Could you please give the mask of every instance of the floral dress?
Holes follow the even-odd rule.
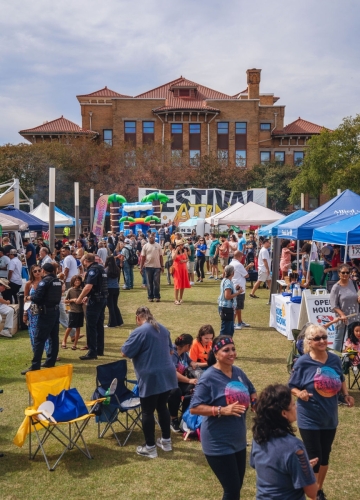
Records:
[[[27,311],[28,313],[28,330],[30,338],[32,348],[34,351],[34,339],[36,331],[38,319],[38,314],[34,314],[31,310],[31,306]],[[49,347],[49,339],[47,339],[45,345],[45,350],[48,355]],[[35,293],[35,290],[32,285],[29,293],[30,297]],[[33,304],[33,302],[30,303]]]

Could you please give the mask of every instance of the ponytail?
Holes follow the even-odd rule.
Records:
[[[191,345],[193,341],[193,337],[189,334],[183,333],[185,334],[182,334],[178,337],[175,340],[175,345],[178,347],[183,347],[187,345]]]
[[[158,324],[148,308],[144,306],[137,308],[136,315],[150,324],[160,333],[160,329],[159,324]]]

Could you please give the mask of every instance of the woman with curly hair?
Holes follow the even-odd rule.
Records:
[[[305,494],[312,499],[317,499],[317,486],[312,467],[317,462],[317,458],[310,463],[303,443],[295,435],[292,423],[296,421],[296,407],[292,397],[290,388],[284,384],[268,385],[261,393],[257,402],[253,428],[253,440],[250,461],[250,466],[256,469],[257,477],[257,491],[256,500],[280,499],[285,500],[305,500]]]

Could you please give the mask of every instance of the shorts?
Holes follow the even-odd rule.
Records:
[[[210,258],[210,257],[206,255],[205,257],[205,261],[208,262]]]
[[[224,267],[228,265],[229,257],[223,258],[220,257],[220,260],[219,258],[221,266],[223,266]]]
[[[187,266],[188,273],[190,273],[190,274],[194,273],[195,266],[195,262],[188,261]]]
[[[270,274],[265,271],[259,271],[258,274],[258,281],[263,282],[269,281],[270,279]]]
[[[75,312],[71,312],[70,310],[69,315],[68,328],[78,328],[83,327],[84,321],[84,313],[82,312],[77,313]]]
[[[213,267],[214,266],[218,265],[218,256],[214,256],[216,257],[210,257],[210,263]]]
[[[245,297],[245,293],[241,293],[243,294],[237,295],[236,300],[236,310],[243,310],[244,308]]]

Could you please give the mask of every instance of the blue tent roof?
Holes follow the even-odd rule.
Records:
[[[66,213],[56,206],[55,207],[55,211],[71,219],[72,223],[67,225],[71,227],[74,226],[75,226],[75,221],[76,221],[75,217],[72,216]],[[81,227],[81,219],[79,219],[79,224]],[[59,225],[56,227],[65,227],[60,225]]]
[[[313,235],[313,239],[317,241],[341,245],[360,244],[360,214],[358,214],[341,221],[314,230]]]
[[[360,196],[350,190],[345,190],[339,195],[310,213],[294,221],[278,225],[278,237],[287,237],[293,239],[313,240],[313,232],[316,228],[329,225],[360,213]]]
[[[278,236],[278,225],[286,223],[295,220],[303,216],[308,214],[309,213],[303,210],[299,210],[283,218],[259,229],[258,231],[258,235],[260,236],[264,236],[268,237],[273,236]]]
[[[49,225],[43,221],[32,215],[28,213],[21,210],[15,208],[11,205],[8,206],[0,210],[0,213],[3,213],[5,215],[9,215],[17,218],[24,221],[28,224],[29,230],[34,231],[48,231]]]

